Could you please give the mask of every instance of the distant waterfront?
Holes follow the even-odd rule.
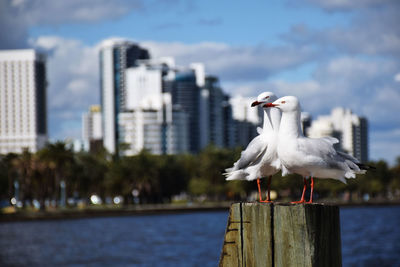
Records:
[[[175,214],[195,212],[222,211],[228,211],[233,202],[226,201],[224,202],[192,203],[158,204],[132,205],[123,205],[119,206],[113,205],[94,205],[81,208],[61,208],[44,211],[40,211],[32,209],[24,210],[25,209],[18,210],[6,208],[3,212],[7,210],[13,212],[0,214],[0,222],[30,221],[37,220],[51,220],[76,219],[97,217],[118,216],[146,215]],[[321,201],[315,203],[323,203],[327,205],[337,205],[341,207],[353,207],[384,206],[400,206],[400,201],[377,201],[359,202]]]
[[[72,220],[57,220],[29,222],[0,223],[0,256],[1,266],[83,266],[158,266],[217,266],[227,219],[227,211],[208,211],[193,213],[113,217],[101,218],[91,218]],[[398,255],[400,255],[400,206],[370,206],[366,207],[341,207],[341,222],[343,266],[398,266],[400,262]]]

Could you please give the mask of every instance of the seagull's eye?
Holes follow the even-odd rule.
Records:
[[[268,99],[270,97],[268,96],[267,96],[263,99]]]
[[[286,101],[281,101],[282,104],[286,103]]]

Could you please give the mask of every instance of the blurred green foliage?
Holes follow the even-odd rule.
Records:
[[[241,149],[221,149],[210,146],[197,155],[186,154],[178,155],[153,155],[145,150],[135,156],[114,158],[103,150],[93,154],[86,152],[73,152],[65,143],[59,142],[53,144],[49,144],[41,150],[33,154],[26,151],[21,154],[9,154],[0,157],[0,199],[10,200],[14,195],[14,182],[18,181],[20,188],[20,199],[24,201],[36,199],[42,204],[47,200],[55,200],[60,198],[60,182],[65,182],[67,197],[71,198],[87,200],[94,194],[98,195],[102,198],[118,196],[123,196],[125,204],[134,203],[134,198],[131,190],[136,190],[139,194],[136,200],[140,203],[166,203],[171,202],[174,195],[185,193],[190,202],[201,199],[214,201],[225,200],[240,200],[244,199],[257,189],[256,182],[238,181],[225,181],[222,173],[239,158]],[[400,156],[395,165],[391,169],[385,161],[369,162],[377,168],[348,181],[348,185],[332,180],[316,180],[316,193],[319,198],[338,198],[347,193],[349,201],[356,198],[360,199],[367,194],[370,198],[391,199],[400,199]],[[300,195],[302,188],[302,178],[296,175],[290,175],[283,178],[280,173],[273,176],[271,188],[278,192],[278,199],[295,199]],[[266,182],[264,178],[263,183],[264,188]]]

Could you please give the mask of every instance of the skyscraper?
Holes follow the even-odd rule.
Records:
[[[360,117],[355,114],[354,115],[350,109],[345,109],[341,107],[337,107],[332,110],[330,115],[318,117],[311,125],[307,132],[308,136],[313,137],[333,136],[339,139],[340,143],[338,144],[338,148],[349,153],[362,162],[368,161],[368,123],[366,118]]]
[[[103,124],[103,146],[111,153],[118,153],[119,134],[118,129],[118,114],[125,110],[127,101],[126,97],[125,78],[125,70],[130,67],[135,66],[138,60],[143,59],[147,59],[150,57],[148,51],[129,41],[121,39],[109,39],[102,42],[100,53],[100,75],[101,97],[101,101]]]
[[[205,145],[212,144],[219,147],[224,147],[225,145],[224,135],[225,127],[224,121],[225,119],[224,115],[225,95],[220,86],[218,78],[215,76],[206,76],[205,80],[205,84],[201,91],[200,119],[200,131],[201,147],[204,147]]]
[[[176,107],[173,107],[170,93],[163,93],[158,95],[148,96],[144,98],[140,105],[133,110],[128,112],[120,113],[119,123],[120,125],[121,139],[124,149],[121,154],[131,156],[139,153],[141,150],[146,149],[154,154],[174,154],[188,152],[188,126],[186,113]]]
[[[94,147],[97,147],[99,142],[102,142],[102,137],[103,133],[102,126],[102,122],[101,109],[99,105],[94,105],[90,107],[89,112],[82,114],[82,138],[84,142],[84,146],[89,150],[93,150]]]
[[[232,107],[230,103],[229,102],[230,96],[226,94],[224,97],[224,102],[222,103],[223,109],[223,114],[224,120],[223,118],[224,127],[223,125],[224,130],[223,132],[224,138],[223,136],[224,142],[224,147],[229,148],[231,148],[235,146],[235,135],[234,126],[235,128],[234,120],[232,116]]]
[[[358,117],[358,119],[353,125],[353,133],[354,137],[353,142],[353,152],[354,156],[362,162],[366,162],[369,160],[368,139],[368,120],[364,117]]]
[[[31,49],[24,50],[6,50],[0,51],[0,153],[4,154],[12,152],[17,153],[21,153],[25,148],[34,153],[43,147],[48,140],[47,131],[47,119],[46,90],[47,86],[46,75],[45,56]]]
[[[196,72],[192,69],[177,72],[174,80],[173,84],[169,90],[171,90],[172,98],[172,103],[181,109],[185,111],[188,116],[189,130],[189,151],[193,153],[197,153],[200,149],[200,89],[196,75]]]
[[[140,107],[141,101],[148,96],[159,96],[163,92],[165,92],[164,88],[166,80],[174,79],[175,73],[173,69],[174,65],[173,58],[165,58],[138,61],[138,66],[128,68],[125,73],[126,77],[126,110],[131,110]]]
[[[177,105],[173,105],[171,92],[165,92],[165,86],[172,85],[167,81],[173,81],[175,76],[174,63],[172,58],[160,58],[162,59],[145,60],[139,61],[138,66],[130,68],[126,70],[126,85],[127,97],[126,112],[120,113],[119,120],[121,142],[123,143],[124,151],[119,154],[132,155],[139,153],[142,149],[146,149],[155,154],[173,154],[187,152],[189,140],[188,133],[188,122],[186,113]]]

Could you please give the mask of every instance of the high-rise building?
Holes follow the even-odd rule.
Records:
[[[364,117],[359,117],[353,125],[353,133],[354,137],[353,142],[353,152],[354,156],[362,162],[367,162],[369,159],[368,138],[368,120]]]
[[[172,95],[172,104],[185,111],[188,116],[189,130],[189,151],[193,153],[197,153],[200,149],[200,94],[199,79],[196,75],[196,71],[192,69],[182,70],[175,73],[175,78],[170,86],[169,86],[168,90],[170,90]]]
[[[172,101],[170,93],[161,93],[163,94],[147,96],[141,101],[140,106],[128,112],[120,113],[119,119],[122,144],[121,142],[122,149],[121,154],[129,156],[137,154],[144,149],[148,150],[153,154],[174,154],[188,152],[188,125],[187,116],[185,112],[172,105]]]
[[[129,41],[121,39],[109,39],[102,42],[100,52],[100,75],[101,97],[101,104],[103,123],[103,143],[105,148],[111,153],[118,153],[119,134],[118,129],[118,114],[125,111],[127,102],[127,94],[125,86],[126,85],[125,73],[126,69],[136,65],[138,60],[150,58],[148,51]]]
[[[154,154],[173,154],[187,152],[189,140],[188,131],[188,119],[186,114],[179,105],[173,105],[171,92],[166,92],[173,87],[164,88],[170,86],[175,77],[174,62],[172,58],[159,58],[161,59],[145,60],[139,61],[138,66],[126,69],[126,81],[127,100],[126,111],[120,114],[119,119],[122,147],[124,150],[119,154],[128,155],[134,155],[138,153],[143,149],[147,149]]]
[[[360,117],[352,113],[350,109],[346,109],[338,107],[331,111],[331,115],[325,116],[321,116],[312,122],[311,126],[306,133],[310,137],[319,138],[317,137],[332,136],[338,138],[340,142],[336,147],[352,155],[362,162],[368,161],[368,123],[366,118]]]
[[[224,138],[223,136],[224,142],[224,147],[229,148],[235,147],[235,130],[234,132],[235,123],[234,125],[235,120],[233,119],[232,112],[232,107],[230,103],[229,104],[230,96],[226,94],[224,97],[224,102],[222,103],[223,109],[223,114],[224,120],[223,118],[224,127],[223,125],[224,130],[223,132]]]
[[[138,66],[132,67],[127,69],[126,72],[126,110],[132,110],[141,106],[141,101],[149,96],[158,96],[165,92],[164,87],[167,81],[173,80],[175,76],[174,67],[174,62],[172,58],[159,58],[161,59],[144,60],[138,61]]]
[[[210,111],[209,107],[210,97],[210,91],[205,88],[201,88],[200,90],[199,107],[199,132],[200,130],[199,143],[200,149],[202,149],[207,146],[210,142]]]
[[[94,105],[90,107],[89,112],[82,114],[82,138],[84,146],[87,150],[93,150],[93,147],[97,147],[102,140],[103,133],[102,126],[102,120],[101,109],[99,105]]]
[[[230,103],[232,107],[233,128],[234,134],[234,146],[239,146],[246,147],[249,142],[257,135],[257,127],[262,125],[263,118],[263,114],[262,107],[250,107],[255,98],[246,98],[241,96],[237,96],[230,99]]]
[[[47,119],[46,90],[47,86],[46,75],[45,56],[31,49],[24,50],[4,50],[0,51],[0,153],[4,154],[12,152],[17,153],[21,153],[25,148],[34,153],[43,147],[48,140],[47,131]]]
[[[212,144],[218,147],[224,147],[226,143],[224,133],[225,126],[224,121],[226,119],[224,116],[224,109],[226,104],[225,102],[226,96],[220,87],[218,78],[214,76],[206,76],[204,86],[201,90],[200,107],[200,132],[201,148],[209,144]]]

